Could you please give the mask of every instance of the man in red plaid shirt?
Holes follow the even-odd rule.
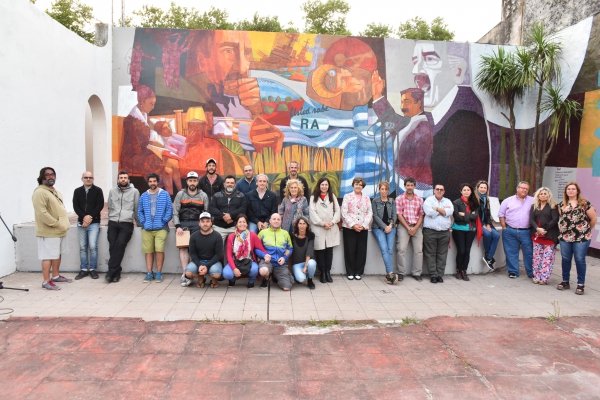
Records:
[[[416,281],[422,282],[423,248],[423,241],[422,224],[424,216],[423,207],[423,199],[418,196],[414,191],[416,184],[416,179],[409,177],[404,182],[405,193],[397,197],[395,201],[397,212],[398,225],[397,228],[397,266],[399,273],[399,280],[402,280],[407,273],[406,253],[409,241],[412,243],[413,253],[413,263],[412,274]]]

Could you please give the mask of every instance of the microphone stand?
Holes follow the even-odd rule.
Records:
[[[3,223],[9,233],[11,237],[14,242],[17,242],[17,238],[13,235],[0,213],[0,221],[1,219]],[[12,290],[29,291],[29,289],[12,288],[3,286],[3,282],[0,282],[0,289],[8,289]]]

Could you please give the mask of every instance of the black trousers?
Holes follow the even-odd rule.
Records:
[[[346,272],[348,276],[363,275],[365,267],[367,251],[368,230],[364,230],[360,232],[357,232],[352,229],[347,228],[343,228],[344,251]]]
[[[109,221],[108,226],[107,237],[109,244],[109,253],[110,257],[108,263],[108,276],[112,278],[120,276],[122,270],[121,263],[123,259],[126,247],[133,234],[134,226],[132,222],[121,222]]]
[[[319,269],[321,272],[330,271],[332,267],[333,247],[329,247],[321,250],[315,250],[315,260]]]
[[[470,252],[472,244],[476,235],[476,231],[468,231],[452,230],[452,236],[454,240],[456,247],[457,252],[456,259],[456,271],[461,270],[466,271],[470,260]]]

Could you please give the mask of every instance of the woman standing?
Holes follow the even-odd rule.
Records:
[[[243,275],[247,274],[249,278],[247,287],[250,289],[254,288],[254,283],[259,271],[257,262],[257,258],[264,258],[267,252],[258,236],[254,233],[248,230],[248,218],[243,214],[238,214],[235,223],[236,228],[235,232],[229,235],[226,242],[226,255],[227,263],[223,270],[223,277],[229,281],[229,286],[235,286],[236,279]]]
[[[282,215],[282,223],[281,228],[287,231],[292,235],[292,230],[295,223],[303,216],[307,218],[309,217],[309,210],[308,203],[304,195],[304,189],[302,183],[297,179],[289,179],[284,190],[284,198],[278,209],[279,214]]]
[[[316,184],[310,200],[309,209],[310,221],[315,238],[314,246],[316,262],[321,272],[320,283],[333,282],[331,275],[333,248],[340,244],[340,231],[337,224],[340,220],[340,208],[334,195],[329,181],[327,177],[321,177]]]
[[[393,271],[393,252],[394,242],[396,234],[396,230],[395,226],[397,217],[397,212],[394,201],[388,197],[390,186],[388,182],[383,181],[379,183],[378,187],[379,191],[379,196],[373,199],[372,204],[373,220],[372,227],[372,232],[376,239],[382,254],[386,272],[386,283],[393,284],[398,281],[398,277]]]
[[[546,187],[542,187],[535,192],[533,203],[530,213],[531,234],[533,243],[533,284],[547,285],[551,274],[555,258],[555,246],[558,241],[558,228],[559,212],[550,190]]]
[[[575,293],[579,295],[584,295],[586,267],[586,262],[585,257],[590,244],[593,230],[597,221],[596,211],[589,201],[582,197],[579,185],[575,182],[569,182],[565,188],[563,200],[559,204],[559,235],[560,247],[562,258],[562,281],[556,289],[560,290],[570,289],[569,278],[570,280],[571,261],[574,257],[577,271],[577,287]]]
[[[312,280],[316,269],[316,262],[314,259],[314,243],[315,235],[311,232],[308,219],[301,216],[294,226],[294,232],[292,236],[293,249],[292,258],[292,267],[295,280],[300,283],[304,282],[307,278],[307,284],[310,290],[315,289],[315,286]]]
[[[362,178],[355,178],[352,184],[353,188],[353,192],[345,195],[342,203],[341,212],[343,224],[343,233],[345,264],[347,276],[349,280],[355,279],[360,280],[364,270],[366,262],[368,231],[373,216],[372,211],[371,202],[368,196],[361,193],[366,184]]]
[[[495,228],[491,217],[490,204],[488,194],[488,183],[485,181],[479,181],[476,186],[476,194],[480,204],[479,211],[479,216],[481,220],[484,249],[484,255],[483,260],[489,269],[493,271],[495,262],[494,256],[500,239],[500,235]]]
[[[471,185],[466,183],[461,185],[461,197],[453,202],[454,208],[454,222],[452,226],[452,235],[457,249],[456,262],[456,278],[469,281],[466,271],[470,260],[470,252],[473,241],[477,234],[478,240],[482,237],[481,221],[479,217],[479,203]]]

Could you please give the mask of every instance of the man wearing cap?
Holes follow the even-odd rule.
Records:
[[[243,170],[244,172],[244,178],[239,180],[236,185],[236,189],[246,195],[257,188],[257,181],[254,175],[253,167],[250,165],[246,165]]]
[[[176,228],[176,235],[182,236],[185,230],[190,231],[190,235],[200,229],[198,221],[201,213],[208,210],[209,203],[208,196],[202,190],[198,188],[198,174],[191,170],[186,177],[186,187],[178,192],[174,200],[173,221]],[[182,267],[181,286],[189,286],[191,280],[185,277],[185,269],[190,261],[189,252],[187,246],[179,249],[180,262]]]
[[[205,275],[210,273],[211,281],[210,288],[216,288],[219,286],[218,281],[223,269],[220,259],[223,251],[223,242],[221,236],[213,230],[211,214],[207,212],[200,213],[199,225],[200,229],[193,233],[190,238],[189,254],[192,260],[185,269],[185,274],[186,278],[191,280],[197,277],[198,279],[197,287],[202,288],[205,286]]]
[[[228,175],[224,181],[224,189],[213,196],[210,202],[209,211],[213,217],[214,221],[214,230],[221,234],[224,244],[228,236],[236,230],[234,222],[239,213],[246,213],[247,207],[247,200],[246,196],[235,188],[236,181],[234,176]]]
[[[223,178],[216,174],[216,160],[213,158],[209,158],[206,163],[206,174],[200,178],[198,185],[199,189],[201,190],[208,196],[209,202],[215,194],[223,190],[223,186],[224,182]]]
[[[289,175],[282,180],[280,184],[280,199],[284,199],[284,190],[289,179],[299,179],[302,184],[304,189],[304,193],[306,194],[311,192],[311,188],[309,188],[307,181],[302,177],[298,175],[299,169],[299,163],[296,161],[291,161],[288,166]]]

